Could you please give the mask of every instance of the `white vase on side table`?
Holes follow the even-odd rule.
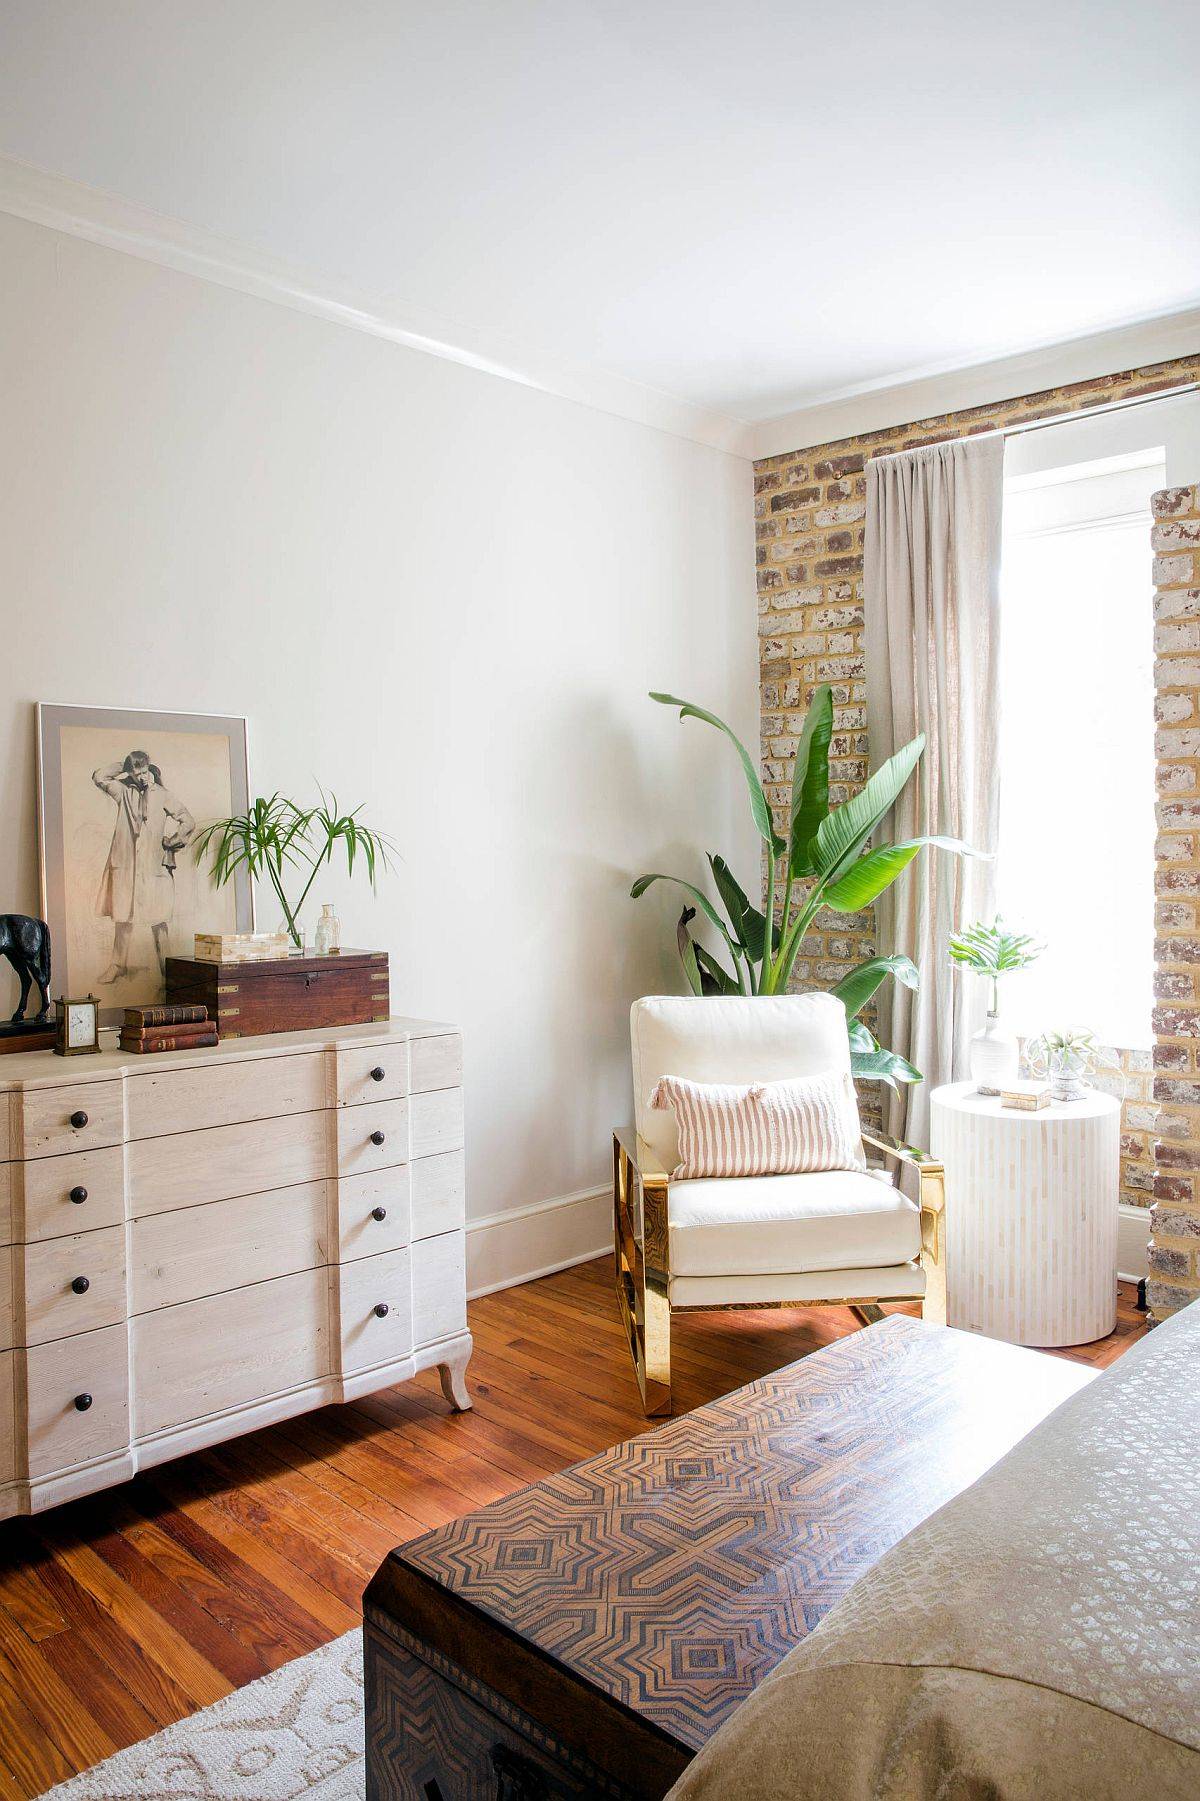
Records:
[[[1001,1107],[998,1099],[981,1096],[970,1082],[940,1087],[931,1095],[931,1149],[945,1167],[948,1323],[1014,1344],[1047,1347],[1086,1343],[1108,1335],[1115,1327],[1116,1307],[1120,1105],[1113,1097],[1089,1089],[1084,1099],[1031,1112]]]
[[[972,1080],[981,1094],[997,1094],[1016,1080],[1019,1074],[1020,1052],[1017,1037],[1001,1025],[996,1011],[989,1011],[986,1024],[970,1041],[969,1063]]]

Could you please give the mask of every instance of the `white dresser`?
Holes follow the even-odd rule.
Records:
[[[41,1509],[122,1480],[138,1469],[329,1402],[353,1398],[437,1365],[448,1401],[467,1408],[463,1132],[461,1037],[453,1026],[397,1018],[387,1023],[234,1040],[214,1048],[141,1057],[108,1050],[86,1058],[24,1052],[0,1058],[0,1516]]]

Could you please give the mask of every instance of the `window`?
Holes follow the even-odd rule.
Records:
[[[998,908],[1007,922],[1043,938],[1047,948],[1036,966],[1005,980],[1006,1023],[1022,1034],[1065,1024],[1090,1027],[1100,1043],[1138,1049],[1151,1043],[1154,882],[1154,716],[1150,496],[1166,483],[1165,452],[1157,448],[1013,477],[1006,481],[1001,606],[1001,797],[996,876]]]

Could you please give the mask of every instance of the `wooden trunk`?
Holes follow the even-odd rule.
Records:
[[[887,1548],[966,1486],[1091,1375],[1067,1362],[895,1316],[724,1398],[404,1545],[386,1559],[364,1597],[367,1801],[659,1801],[719,1726]]]
[[[166,1000],[168,1004],[203,1003],[218,1026],[221,1039],[256,1036],[278,1032],[381,1022],[389,1018],[388,953],[348,950],[334,956],[304,956],[271,961],[222,964],[182,958],[166,959]]]

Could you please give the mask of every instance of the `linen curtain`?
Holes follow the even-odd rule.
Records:
[[[998,819],[998,680],[1000,539],[1003,493],[1003,440],[1000,435],[937,445],[868,461],[865,551],[865,644],[868,733],[874,767],[922,730],[927,734],[926,754],[893,812],[891,836],[898,841],[929,832],[955,837],[994,854]],[[950,964],[947,945],[950,932],[973,918],[993,914],[994,862],[926,849],[875,906],[878,952],[906,952],[922,977],[916,993],[889,981],[879,990],[879,1037],[922,1069],[925,1080],[887,1098],[887,1130],[927,1147],[930,1093],[939,1084],[967,1077],[970,1039],[986,1017],[987,984]]]

